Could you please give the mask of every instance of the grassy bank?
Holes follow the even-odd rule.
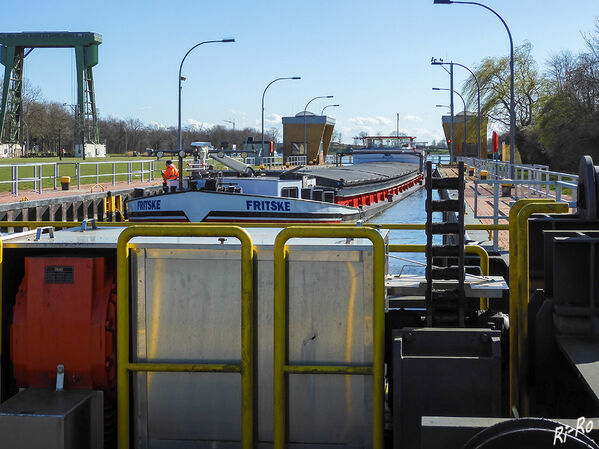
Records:
[[[4,159],[0,161],[0,192],[11,191],[12,165],[18,165],[18,179],[33,178],[35,169],[31,164],[42,164],[57,163],[57,188],[60,188],[59,176],[71,176],[71,185],[76,186],[77,182],[76,165],[80,162],[80,176],[81,184],[96,184],[111,185],[113,181],[113,172],[118,174],[114,177],[116,182],[128,181],[126,173],[130,170],[132,174],[132,182],[141,181],[142,160],[147,160],[152,158],[109,157],[105,158],[88,158],[84,161],[78,158],[30,158],[16,158]],[[55,172],[54,165],[41,165],[43,179],[42,184],[44,189],[53,189]],[[19,190],[31,190],[35,187],[33,181],[19,182]],[[165,163],[158,162],[157,169],[154,173],[154,179],[160,182],[160,170]],[[148,176],[149,164],[143,163],[143,179],[147,180]]]

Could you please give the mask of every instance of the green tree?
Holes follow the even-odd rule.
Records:
[[[479,80],[481,92],[481,114],[488,117],[491,121],[509,127],[510,121],[510,60],[509,55],[497,58],[486,58],[475,68],[474,72]],[[546,81],[538,72],[536,63],[531,53],[531,44],[527,42],[515,48],[514,52],[515,88],[515,104],[516,128],[528,127],[532,122],[538,99],[545,94],[548,86]],[[477,85],[473,78],[469,77],[463,86],[462,90],[467,99],[469,105],[476,104],[477,98]]]
[[[552,91],[542,99],[535,118],[535,127],[537,131],[539,143],[543,146],[550,159],[552,168],[575,172],[581,155],[591,155],[597,164],[599,160],[599,91],[599,19],[596,19],[593,33],[583,35],[588,48],[576,56],[566,50],[556,54],[549,59],[547,75]]]

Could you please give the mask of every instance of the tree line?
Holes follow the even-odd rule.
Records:
[[[75,137],[75,111],[73,106],[45,100],[39,88],[33,86],[25,79],[23,91],[21,142],[25,155],[57,155],[64,149],[67,154],[73,152]],[[176,126],[166,127],[144,124],[141,120],[133,118],[123,119],[108,117],[98,120],[100,142],[106,145],[108,154],[144,154],[146,149],[163,150],[178,149]],[[234,129],[219,125],[210,127],[186,126],[182,128],[182,140],[183,148],[188,148],[190,143],[194,141],[211,142],[213,146],[232,148],[234,144],[240,150],[248,138],[260,141],[262,131],[252,128]],[[280,141],[280,131],[275,127],[265,130],[265,140]]]
[[[576,172],[581,155],[591,155],[595,163],[599,165],[599,18],[596,18],[594,29],[590,32],[581,34],[586,44],[584,50],[577,54],[565,49],[556,53],[545,62],[546,70],[542,73],[532,55],[530,42],[514,48],[515,87],[516,145],[523,163],[548,164],[551,169]],[[509,82],[510,78],[509,55],[498,58],[486,58],[473,70],[480,83],[481,95],[481,114],[489,117],[489,122],[500,125],[504,131],[500,139],[509,143]],[[473,77],[464,82],[463,91],[471,108],[477,102],[477,87]]]

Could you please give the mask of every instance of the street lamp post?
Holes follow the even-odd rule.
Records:
[[[477,140],[478,154],[480,158],[482,158],[481,151],[481,113],[480,98],[481,100],[480,91],[480,85],[477,77],[471,69],[466,66],[459,63],[451,62],[445,64],[442,59],[438,60],[434,58],[430,61],[432,65],[441,65],[442,67],[446,64],[453,66],[454,65],[460,66],[470,72],[476,83],[477,87],[477,112],[478,118],[477,122],[478,126],[477,133]]]
[[[438,91],[449,91],[458,95],[461,99],[463,103],[464,108],[463,112],[464,116],[464,135],[462,151],[462,155],[464,155],[466,144],[467,123],[466,108],[466,103],[462,95],[455,91],[451,89],[443,88],[433,88],[433,90]]]
[[[235,131],[235,119],[231,120],[223,120],[223,122],[228,123],[232,125],[232,130]]]
[[[262,128],[261,135],[261,147],[260,158],[262,158],[264,154],[264,100],[267,89],[274,83],[281,80],[298,80],[302,78],[298,76],[292,77],[283,77],[275,79],[269,83],[263,91],[261,107],[261,130]]]
[[[183,64],[188,55],[196,48],[204,44],[213,43],[228,43],[235,42],[235,39],[231,38],[227,39],[215,40],[204,41],[197,44],[190,48],[184,56],[180,64],[178,82],[178,127],[177,131],[178,139],[179,163],[179,168],[181,172],[179,179],[179,187],[182,191],[183,185],[183,179],[182,174],[183,170],[182,165],[183,157],[181,156],[182,146],[181,118],[181,102],[182,84],[181,82],[186,79],[182,75],[182,70]]]
[[[311,102],[317,99],[328,98],[333,98],[333,95],[329,95],[325,96],[319,96],[315,97],[308,101],[303,112],[303,118],[304,124],[303,122],[304,134],[304,152],[306,156],[306,164],[308,161],[307,162],[308,153],[307,148],[306,127],[306,112],[308,107]]]
[[[326,109],[330,107],[338,107],[341,105],[337,104],[331,104],[324,106],[321,111],[321,115],[324,115],[325,108]]]
[[[498,17],[503,24],[508,34],[510,45],[510,177],[514,179],[515,137],[515,106],[514,83],[514,50],[513,41],[510,29],[504,19],[495,11],[491,8],[483,4],[477,2],[446,0],[434,0],[434,4],[450,4],[454,3],[461,4],[467,4],[480,6],[488,10]]]

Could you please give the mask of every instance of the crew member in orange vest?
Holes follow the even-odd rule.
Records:
[[[163,182],[163,186],[166,187],[167,185],[167,181],[170,180],[174,180],[178,179],[179,175],[179,171],[178,170],[173,164],[171,160],[167,160],[166,163],[166,169],[163,173],[162,171]]]

